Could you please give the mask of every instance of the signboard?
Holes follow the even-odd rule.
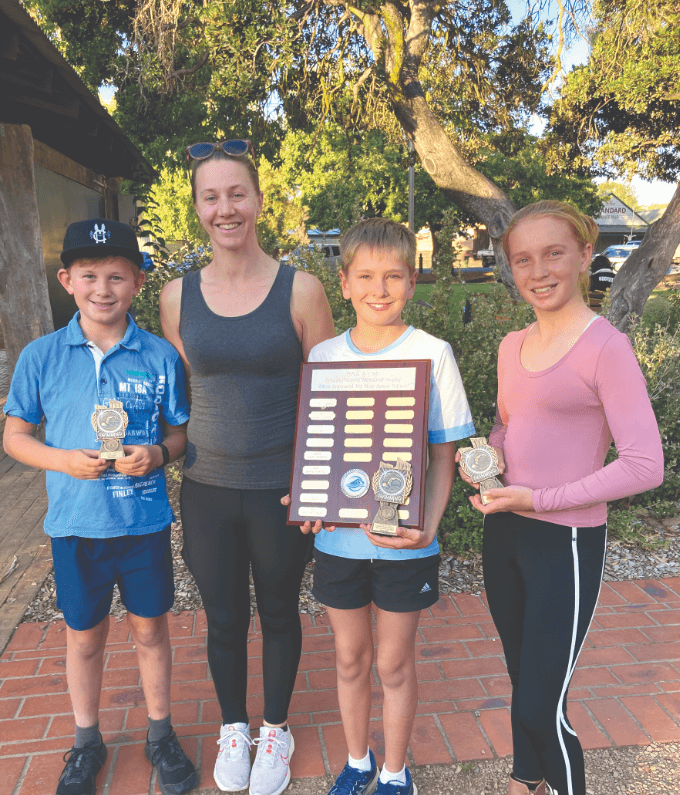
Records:
[[[613,194],[609,194],[607,201],[600,214],[594,218],[600,229],[604,231],[612,227],[623,227],[636,228],[648,226],[647,222]]]

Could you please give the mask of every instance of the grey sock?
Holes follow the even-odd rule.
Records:
[[[149,726],[148,737],[149,742],[156,742],[164,737],[172,731],[171,717],[169,713],[167,717],[159,720],[155,720],[148,717],[148,722]]]
[[[76,734],[74,743],[74,747],[79,748],[83,748],[86,744],[91,743],[95,745],[98,745],[100,741],[99,722],[96,722],[93,726],[85,728],[76,725]]]

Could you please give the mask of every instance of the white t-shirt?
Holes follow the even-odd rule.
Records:
[[[429,413],[428,420],[428,441],[433,444],[440,444],[470,437],[476,433],[459,371],[450,344],[410,325],[403,334],[392,344],[374,353],[364,353],[353,344],[349,330],[341,335],[316,345],[309,354],[309,362],[431,359],[431,373]],[[438,554],[439,546],[436,537],[428,547],[415,550],[395,550],[376,547],[370,542],[361,528],[337,528],[333,533],[323,530],[315,537],[315,547],[325,553],[351,559],[371,559],[402,560],[408,558],[426,557]]]

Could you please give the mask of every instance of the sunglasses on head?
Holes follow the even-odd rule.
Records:
[[[254,163],[255,161],[255,154],[253,145],[250,140],[230,140],[219,143],[197,143],[186,147],[187,157],[187,164],[192,160],[204,160],[212,156],[214,152],[221,149],[226,154],[232,156],[245,156],[249,151]]]

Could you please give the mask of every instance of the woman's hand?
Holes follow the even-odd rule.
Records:
[[[336,529],[335,526],[328,526],[324,527],[322,520],[316,520],[312,526],[311,521],[307,521],[299,527],[303,534],[307,534],[311,531],[313,534],[317,534],[323,529],[332,532]],[[280,499],[281,504],[288,507],[291,503],[291,499],[289,493]]]
[[[486,515],[492,513],[499,512],[522,511],[534,511],[533,500],[532,501],[533,490],[527,487],[517,486],[508,486],[508,487],[493,489],[489,489],[484,493],[493,499],[488,504],[484,505],[481,500],[481,498],[477,493],[469,498],[471,503],[477,510]]]
[[[498,457],[498,465],[499,473],[502,474],[506,471],[506,467],[502,448],[493,447]],[[469,475],[466,474],[460,466],[458,472],[461,479],[478,490],[479,488],[479,484],[473,483]],[[461,454],[460,450],[457,450],[455,457],[455,462],[460,463]]]
[[[432,542],[436,533],[436,528],[434,533],[427,531],[421,531],[414,528],[400,527],[397,528],[397,536],[388,536],[375,534],[371,532],[372,524],[360,524],[370,542],[377,547],[387,548],[401,550],[419,549],[428,547]]]

